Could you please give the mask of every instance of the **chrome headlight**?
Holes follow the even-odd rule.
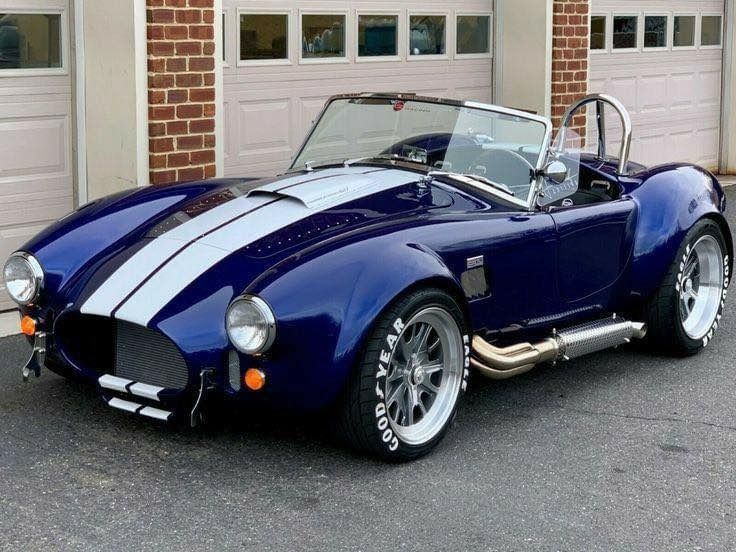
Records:
[[[246,354],[255,354],[262,353],[269,349],[275,338],[276,327],[275,318],[269,306],[260,298],[253,296],[246,295],[238,298],[229,306],[226,317],[226,327],[229,338],[235,348]]]
[[[5,262],[3,273],[6,289],[11,298],[17,303],[21,305],[27,305],[33,302],[37,299],[43,284],[44,278],[44,274],[40,264],[32,255],[24,252],[16,252]]]

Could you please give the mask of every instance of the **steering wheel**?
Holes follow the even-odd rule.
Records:
[[[483,151],[476,159],[471,170],[478,164],[486,170],[485,176],[491,180],[505,184],[509,188],[517,195],[521,194],[522,197],[528,193],[530,184],[536,169],[527,159],[517,152],[512,150],[494,148]]]

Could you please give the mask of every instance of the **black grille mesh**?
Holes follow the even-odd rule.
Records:
[[[157,332],[144,327],[122,321],[117,321],[115,331],[116,335],[115,344],[115,375],[122,378],[171,389],[183,389],[187,386],[189,373],[185,362],[179,351],[169,339]]]

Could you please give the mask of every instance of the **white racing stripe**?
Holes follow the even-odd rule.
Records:
[[[130,294],[148,278],[151,273],[186,244],[232,219],[266,203],[273,198],[255,196],[242,196],[218,206],[168,231],[161,236],[154,239],[119,267],[83,304],[80,311],[85,314],[109,316],[122,300]],[[301,173],[292,177],[288,177],[258,188],[263,191],[272,191],[317,179],[329,179],[336,176],[360,174],[367,171],[365,167],[352,167],[330,169],[314,173]]]
[[[323,198],[316,202],[320,209],[307,207],[302,201],[283,201],[264,207],[221,228],[186,248],[157,272],[116,312],[114,317],[144,326],[164,307],[199,276],[232,253],[280,229],[300,221],[322,210],[326,210],[376,193],[407,184],[415,180],[415,176],[402,171],[388,170],[369,176],[364,176],[357,181],[354,176],[337,177],[329,180],[329,186],[323,187],[321,194]],[[296,198],[305,187],[298,187],[289,191],[289,196]]]

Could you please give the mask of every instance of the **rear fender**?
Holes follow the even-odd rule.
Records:
[[[675,258],[678,249],[688,231],[702,218],[711,218],[721,226],[728,245],[729,263],[733,264],[733,248],[730,230],[723,214],[725,210],[725,196],[721,185],[713,175],[704,169],[689,165],[662,167],[651,172],[630,195],[639,205],[640,219],[637,227],[631,271],[631,290],[633,296],[646,300],[656,291]]]

